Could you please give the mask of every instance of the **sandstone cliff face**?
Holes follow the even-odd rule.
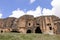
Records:
[[[15,24],[15,22],[16,18],[10,17],[12,18],[8,18],[2,19],[0,21],[0,26],[2,29],[1,30],[5,32],[6,31],[12,31],[12,29],[16,27]]]
[[[15,20],[15,18],[6,18],[5,21],[5,27],[8,28],[12,28],[13,23]]]
[[[31,15],[24,15],[19,18],[10,17],[2,19],[0,19],[0,32],[14,32],[27,33],[38,33],[51,34],[56,34],[60,33],[59,29],[60,31],[60,21],[58,17],[51,15],[53,16],[45,16],[35,17]]]
[[[31,15],[23,15],[25,16],[21,16],[18,20],[18,25],[17,25],[20,33],[22,30],[22,33],[27,33],[25,32],[29,29],[33,29],[31,28],[35,26],[33,26],[34,17]],[[25,30],[25,31],[24,32],[24,30]]]
[[[2,19],[0,19],[0,28],[3,28],[4,26],[4,20]]]

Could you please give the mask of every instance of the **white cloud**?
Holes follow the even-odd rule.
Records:
[[[52,10],[44,8],[42,12],[44,16],[45,15],[54,15],[56,14],[52,12]]]
[[[51,10],[44,8],[43,11],[42,10],[43,15],[55,15],[59,17],[60,17],[60,0],[52,0],[51,4],[53,8]]]
[[[54,12],[56,16],[60,17],[60,0],[53,0],[51,3],[52,7],[53,5],[52,12]]]
[[[18,9],[13,11],[12,13],[13,14],[8,17],[14,17],[19,18],[21,16],[27,14],[25,15],[29,14],[27,15],[34,15],[32,16],[36,17],[41,15],[41,9],[43,9],[39,6],[33,11],[34,10],[30,10],[26,12],[25,12],[22,10]]]
[[[25,14],[32,15],[35,17],[42,15],[41,14],[41,10],[43,9],[39,6],[35,9],[37,10],[32,11],[32,10],[29,11]]]
[[[51,5],[52,5],[52,9],[51,10],[49,9],[43,8],[43,12],[42,9],[39,5],[35,10],[30,10],[25,13],[23,10],[15,10],[11,13],[13,14],[8,17],[12,17],[17,17],[17,18],[21,16],[26,14],[31,15],[33,15],[35,17],[42,15],[41,13],[43,13],[43,15],[55,15],[59,17],[60,17],[60,0],[52,0]]]
[[[32,3],[36,0],[30,0],[30,3]]]
[[[23,15],[25,14],[23,10],[18,9],[16,10],[15,10],[11,13],[13,14],[8,17],[14,17],[18,18]]]
[[[2,13],[0,13],[0,18],[2,18]]]
[[[2,13],[2,9],[0,7],[0,17],[1,19],[3,14]]]

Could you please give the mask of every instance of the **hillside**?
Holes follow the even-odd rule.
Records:
[[[0,40],[60,40],[60,35],[53,35],[41,34],[26,34],[14,33],[3,33],[1,34],[0,32]]]

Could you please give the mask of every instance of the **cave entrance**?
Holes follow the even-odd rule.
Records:
[[[27,30],[27,33],[31,33],[31,30]]]
[[[3,30],[1,30],[1,33],[3,33]]]
[[[35,33],[42,33],[42,32],[40,28],[41,27],[37,27],[35,31]]]

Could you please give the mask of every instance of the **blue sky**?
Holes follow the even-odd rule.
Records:
[[[45,9],[43,8],[51,10],[53,8],[51,4],[52,0],[35,0],[35,1],[31,3],[31,0],[0,0],[0,11],[2,14],[2,18],[5,18],[10,16],[11,14],[12,16],[12,12],[17,9],[24,10],[22,11],[26,12],[30,10],[37,10],[35,9],[39,6],[43,9],[41,10]]]

